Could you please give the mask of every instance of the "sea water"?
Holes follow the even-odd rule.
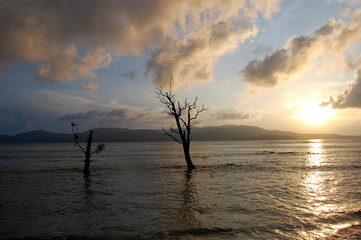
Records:
[[[0,144],[0,238],[90,239],[311,239],[327,237],[335,233],[338,229],[361,223],[361,140],[296,140],[288,141],[193,142],[191,146],[192,159],[197,169],[187,173],[181,145],[173,142],[121,143],[106,143],[106,150],[92,158],[89,177],[84,177],[82,172],[84,155],[74,144]]]

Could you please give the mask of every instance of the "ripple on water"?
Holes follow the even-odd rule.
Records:
[[[55,239],[116,239],[120,238],[141,239],[223,239],[312,239],[336,234],[339,229],[360,223],[361,186],[359,156],[361,144],[350,144],[342,141],[318,142],[300,141],[282,142],[254,141],[221,143],[211,142],[195,142],[192,148],[196,169],[190,173],[186,173],[179,145],[168,143],[109,143],[109,152],[95,157],[91,164],[91,175],[84,179],[82,175],[83,156],[74,149],[72,144],[56,145],[53,149],[51,144],[24,148],[18,147],[15,152],[9,147],[0,152],[0,182],[2,187],[0,191],[0,236],[18,238],[27,237]]]

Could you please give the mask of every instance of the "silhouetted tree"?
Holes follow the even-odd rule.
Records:
[[[82,151],[85,155],[85,158],[84,163],[85,161],[83,172],[85,176],[88,176],[90,172],[89,167],[90,169],[90,159],[93,153],[94,155],[94,153],[98,154],[105,149],[105,145],[103,144],[99,144],[94,151],[91,151],[91,147],[93,135],[93,131],[91,130],[87,138],[87,143],[85,151],[84,149],[79,142],[78,126],[79,125],[74,122],[71,122],[71,125],[75,143]]]
[[[156,87],[156,94],[161,103],[165,106],[165,112],[169,115],[174,117],[176,125],[174,128],[173,125],[167,129],[162,127],[164,134],[168,136],[178,143],[182,144],[185,158],[187,165],[189,171],[195,168],[193,164],[190,156],[190,152],[191,132],[192,127],[200,122],[197,118],[201,112],[205,111],[204,105],[203,103],[201,107],[197,105],[197,96],[192,103],[188,102],[188,99],[185,99],[183,103],[178,102],[175,97],[175,95],[172,91],[173,79],[171,78],[168,91],[164,91],[161,87]]]

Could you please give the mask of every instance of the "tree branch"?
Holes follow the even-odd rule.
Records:
[[[181,144],[182,144],[182,142],[173,136],[171,133],[167,132],[167,130],[165,130],[162,126],[162,129],[164,133],[164,135],[165,135],[171,138],[175,141]]]
[[[195,113],[194,117],[190,118],[191,121],[197,119],[199,114],[204,111],[206,111],[209,109],[204,108],[204,104],[202,104],[202,108],[201,109],[197,109],[196,105],[193,109],[197,110],[196,111],[196,115]]]
[[[185,99],[183,104],[177,101],[176,100],[175,95],[172,90],[174,82],[172,77],[169,84],[169,91],[165,91],[160,87],[156,87],[156,92],[157,97],[160,101],[165,107],[165,113],[175,117],[175,121],[177,125],[177,128],[171,127],[167,130],[163,128],[164,135],[168,136],[178,143],[189,144],[191,140],[190,133],[192,127],[200,122],[197,118],[199,117],[199,114],[206,110],[203,103],[201,107],[197,106],[198,96],[192,103],[188,102],[188,98]]]
[[[73,122],[71,122],[72,131],[74,136],[74,139],[76,144],[82,151],[86,156],[86,151],[84,149],[80,144],[78,141],[79,137],[78,132],[78,124],[77,124]],[[77,129],[75,130],[74,131],[74,126]]]
[[[97,146],[95,150],[91,152],[91,154],[95,154],[93,153],[98,154],[101,152],[105,149],[105,145],[104,144],[101,144],[97,145]]]
[[[187,124],[185,120],[181,117],[179,117],[179,118],[184,126],[186,128],[187,128]]]

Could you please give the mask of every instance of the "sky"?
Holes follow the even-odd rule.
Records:
[[[232,124],[259,126],[266,129],[292,131],[303,133],[334,133],[361,136],[361,0],[214,0],[210,1],[186,0],[173,1],[165,0],[92,0],[43,0],[33,1],[1,0],[0,7],[0,134],[12,135],[34,130],[71,133],[70,122],[75,120],[79,125],[80,131],[101,127],[113,127],[139,129],[159,129],[170,124],[172,119],[164,114],[164,109],[154,93],[155,86],[168,90],[170,78],[174,81],[174,91],[179,101],[198,99],[199,104],[203,103],[208,110],[200,115],[200,126],[216,126]]]

